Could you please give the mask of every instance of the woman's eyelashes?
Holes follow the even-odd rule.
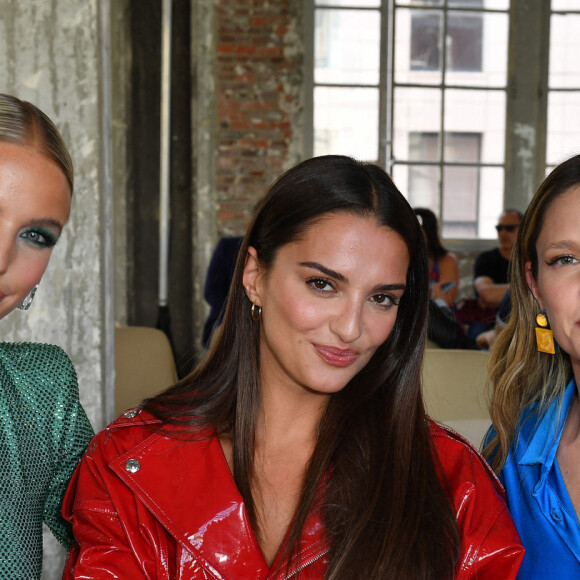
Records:
[[[307,279],[307,284],[318,293],[326,295],[336,292],[336,288],[334,282],[324,278],[318,277]],[[380,293],[369,296],[369,299],[372,303],[384,309],[399,305],[399,298],[386,293]]]
[[[314,277],[316,278],[311,278],[307,280],[307,284],[311,286],[315,291],[322,293],[328,293],[332,292],[336,290],[334,284],[328,280],[320,277]]]
[[[19,233],[19,237],[26,242],[39,248],[52,248],[57,242],[59,236],[55,233],[46,229],[34,227],[35,228],[26,228]]]
[[[393,296],[386,294],[377,294],[372,296],[371,295],[371,300],[376,304],[384,308],[388,308],[392,306],[399,306],[399,299]]]
[[[573,255],[566,254],[568,255],[560,255],[546,261],[548,266],[565,266],[575,264],[579,262],[578,258]]]

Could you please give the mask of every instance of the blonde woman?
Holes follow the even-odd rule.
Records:
[[[524,579],[580,578],[580,527],[578,521],[580,510],[580,407],[578,393],[580,374],[580,154],[557,166],[541,185],[531,202],[521,224],[511,263],[511,287],[512,311],[506,328],[500,332],[492,350],[490,372],[492,390],[491,413],[494,427],[488,436],[484,452],[505,486],[510,511],[520,533],[526,552],[520,575]]]

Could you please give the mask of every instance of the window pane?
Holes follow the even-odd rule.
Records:
[[[443,6],[443,0],[396,0],[396,5],[399,6]]]
[[[548,164],[555,165],[569,157],[580,152],[580,92],[561,92],[549,91],[548,96],[548,123],[546,160]]]
[[[477,237],[485,239],[495,239],[497,235],[495,228],[498,218],[502,211],[503,207],[504,181],[504,168],[484,167],[479,170],[480,174],[480,182],[479,186],[481,194],[479,197],[479,226]],[[518,208],[523,210],[526,208]]]
[[[441,220],[443,238],[495,238],[496,234],[494,227],[501,212],[503,201],[503,168],[456,167],[451,166],[444,169],[443,182],[443,216]]]
[[[414,10],[411,13],[411,33],[410,66],[410,70],[440,70],[442,65],[442,57],[441,52],[443,24],[442,11]]]
[[[440,155],[439,149],[440,145],[439,134],[435,133],[411,132],[409,135],[409,160],[416,161],[439,161]]]
[[[551,7],[552,10],[578,10],[580,9],[578,5],[578,0],[552,0]]]
[[[445,10],[418,10],[399,11],[396,27],[401,25],[400,18],[410,15],[411,46],[410,51],[410,70],[440,70],[443,65],[443,45],[446,45],[446,69],[456,71],[473,71],[478,72],[482,71],[483,21],[483,15],[479,12],[447,11],[447,34],[445,44],[443,38]]]
[[[482,72],[482,67],[483,19],[482,13],[450,11],[448,13],[446,46],[447,52],[447,69],[450,71],[463,71]]]
[[[478,202],[480,193],[479,182],[479,167],[475,166],[464,167],[456,166],[445,166],[443,172],[443,206],[442,227],[449,237],[462,237],[471,238],[477,236],[478,208]],[[445,135],[444,146],[444,160],[451,162],[479,162],[481,155],[481,133],[450,133]]]
[[[580,61],[578,57],[580,53],[580,15],[567,15],[551,15],[550,46],[549,88],[580,88]],[[577,2],[577,8],[580,8],[580,2]]]
[[[359,159],[374,161],[378,160],[378,106],[379,94],[378,89],[350,88],[316,87],[314,91],[314,151],[314,155],[335,154],[344,154],[353,156]]]
[[[343,7],[366,8],[364,7],[376,8],[380,7],[381,0],[315,0],[315,6],[339,6]]]
[[[380,37],[380,11],[344,10],[321,9],[315,11],[315,64],[314,77],[315,83],[350,84],[368,84],[377,85],[379,81]]]
[[[507,61],[509,18],[508,13],[490,13],[449,11],[447,27],[446,83],[455,85],[480,86],[503,88],[507,82]],[[443,10],[420,10],[398,9],[396,13],[395,30],[395,82],[432,85],[441,83],[443,15]]]
[[[393,154],[396,160],[407,160],[410,151],[409,142],[410,135],[415,132],[426,133],[439,133],[441,126],[441,91],[434,89],[408,88],[396,88],[394,93],[393,146]]]
[[[505,155],[505,110],[506,106],[505,95],[504,91],[452,90],[448,90],[445,94],[445,133],[476,133],[481,134],[481,161],[487,163],[504,163]]]
[[[508,10],[510,5],[510,0],[448,0],[447,5],[450,7],[455,7],[476,8],[499,10]],[[396,6],[415,6],[420,7],[443,6],[444,2],[443,0],[396,0]],[[561,2],[569,2],[574,3],[578,0],[558,0]]]
[[[400,9],[396,11],[395,28],[394,82],[398,83],[439,84],[443,81],[440,67],[440,59],[441,29],[438,23],[441,18],[441,11],[431,11]]]
[[[411,165],[407,167],[408,175],[407,198],[412,207],[425,207],[431,209],[437,216],[439,213],[439,194],[440,168],[437,166],[417,166]]]
[[[509,14],[489,13],[478,16],[481,26],[481,34],[477,33],[477,42],[482,41],[478,54],[482,58],[479,69],[468,70],[465,66],[462,70],[458,67],[447,69],[446,84],[470,86],[505,87],[507,82],[507,61],[509,22]],[[452,39],[452,50],[448,48],[448,57],[453,65],[453,59],[457,58],[455,42],[465,40],[463,32],[458,31],[456,37]],[[472,49],[475,51],[475,41],[471,41]],[[476,56],[472,56],[473,63]]]

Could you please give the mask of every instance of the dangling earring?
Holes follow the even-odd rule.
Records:
[[[257,322],[261,319],[262,308],[254,303],[252,303],[251,310],[251,317],[253,321]]]
[[[17,307],[18,309],[26,311],[29,309],[32,303],[38,288],[38,284],[36,284],[25,297],[22,301]]]
[[[545,311],[542,311],[537,314],[536,319],[537,326],[535,330],[536,333],[537,351],[555,355],[558,349],[558,348],[554,340],[553,333],[549,327],[547,315]]]

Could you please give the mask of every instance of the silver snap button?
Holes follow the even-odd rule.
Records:
[[[137,408],[128,410],[124,413],[124,417],[130,419],[131,419],[137,416],[141,411],[141,409]]]
[[[129,472],[134,473],[138,472],[140,469],[140,463],[138,460],[134,459],[130,459],[126,462],[125,467],[125,469]]]

